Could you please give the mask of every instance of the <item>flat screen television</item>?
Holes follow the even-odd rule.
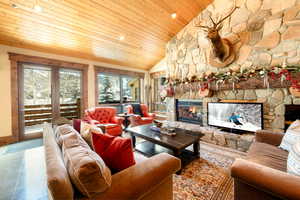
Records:
[[[220,102],[212,103],[214,102],[208,104],[208,125],[213,126],[236,130],[241,130],[245,131],[254,132],[258,130],[263,129],[263,103],[240,103]]]

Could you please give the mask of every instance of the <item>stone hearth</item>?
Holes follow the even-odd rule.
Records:
[[[209,127],[204,127],[194,124],[175,121],[177,122],[172,122],[168,123],[169,126],[188,130],[204,133],[206,135],[201,138],[202,141],[230,148],[245,152],[247,151],[254,140],[254,134],[244,134],[240,135],[227,132],[221,131],[215,128]]]

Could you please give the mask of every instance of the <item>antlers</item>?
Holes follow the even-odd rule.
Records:
[[[215,28],[218,28],[216,27],[220,24],[229,17],[230,17],[237,8],[240,8],[236,6],[235,6],[227,16],[222,19],[216,24]]]
[[[227,19],[227,18],[231,16],[236,9],[240,7],[238,7],[236,6],[236,2],[234,0],[234,6],[232,10],[224,17],[216,23],[212,18],[210,14],[209,17],[212,23],[213,23],[213,27],[205,26],[201,25],[201,23],[199,19],[198,17],[198,21],[195,23],[194,24],[195,27],[203,28],[208,29],[220,29],[221,27],[221,23]]]

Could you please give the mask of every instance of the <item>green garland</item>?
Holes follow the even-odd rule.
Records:
[[[171,78],[167,78],[166,83],[169,86],[176,86],[182,84],[188,84],[196,82],[203,84],[214,82],[217,84],[229,82],[230,83],[236,83],[240,81],[245,81],[251,78],[256,77],[264,78],[265,77],[275,78],[279,78],[282,80],[287,80],[291,81],[289,77],[291,73],[293,73],[300,72],[300,65],[283,66],[277,65],[278,66],[270,67],[257,67],[250,69],[241,69],[237,71],[230,70],[226,72],[212,72],[204,73],[198,76],[193,76],[189,78],[180,79],[176,78],[175,79]]]

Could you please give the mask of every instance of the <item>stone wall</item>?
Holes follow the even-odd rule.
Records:
[[[238,8],[231,17],[224,21],[223,29],[220,32],[222,37],[228,39],[234,46],[234,50],[237,56],[235,61],[230,65],[224,68],[217,68],[209,65],[207,61],[210,49],[210,44],[205,36],[205,32],[198,28],[194,28],[195,19],[189,24],[172,39],[168,42],[166,51],[167,75],[179,78],[183,78],[201,74],[208,71],[216,72],[219,71],[227,71],[238,66],[242,69],[251,68],[257,66],[272,66],[283,63],[284,61],[288,64],[300,64],[300,0],[235,0]],[[240,100],[253,100],[264,103],[264,125],[266,129],[282,132],[284,127],[284,104],[300,104],[300,99],[292,98],[287,88],[277,89],[267,89],[224,91],[218,91],[214,93],[213,97],[207,98],[203,98],[204,106],[206,102],[214,102],[225,99]],[[216,0],[202,12],[198,16],[204,25],[208,25],[210,15],[215,19],[226,14],[232,8],[233,0]],[[198,92],[186,92],[176,93],[175,98],[170,98],[167,100],[168,110],[168,120],[174,120],[174,99],[178,98],[185,99],[200,99]]]
[[[194,23],[198,20],[194,19],[172,39],[168,42],[166,53],[167,71],[170,76],[180,77],[187,77],[209,71],[227,71],[232,67],[240,66],[242,68],[250,68],[253,66],[266,66],[280,64],[286,59],[288,64],[298,64],[300,61],[300,47],[299,43],[300,37],[300,0],[235,0],[239,7],[233,14],[233,15],[223,22],[223,27],[220,32],[221,37],[228,39],[234,46],[237,57],[235,61],[229,66],[225,68],[218,68],[210,66],[207,61],[210,49],[210,43],[206,38],[206,33],[199,28],[194,27]],[[216,0],[202,12],[198,16],[203,25],[210,25],[209,15],[216,20],[219,17],[225,15],[232,8],[234,0]]]

